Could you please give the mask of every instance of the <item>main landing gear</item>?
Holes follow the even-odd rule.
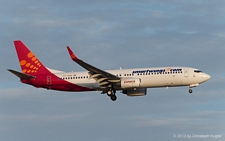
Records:
[[[110,89],[107,91],[107,95],[111,98],[112,101],[116,101],[117,100],[116,91],[114,89]]]

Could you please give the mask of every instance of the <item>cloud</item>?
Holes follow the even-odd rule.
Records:
[[[35,114],[29,113],[31,114],[15,115],[2,115],[1,114],[0,119],[5,122],[11,121],[9,122],[35,122],[37,124],[41,122],[44,123],[54,123],[66,121],[75,122],[79,122],[79,120],[81,120],[91,115],[91,113],[84,113],[76,114],[60,115],[47,115]]]
[[[182,32],[180,33],[187,34],[189,35],[190,34],[195,34],[199,32],[196,31],[189,31],[185,32]]]
[[[221,38],[225,38],[225,33],[212,33],[213,36],[216,36]]]
[[[186,130],[184,129],[192,129],[191,133],[196,133],[199,131],[201,131],[201,133],[205,133],[209,132],[214,133],[221,133],[222,129],[223,131],[223,126],[221,126],[221,120],[216,121],[215,122],[214,117],[223,117],[225,116],[225,112],[223,111],[199,111],[201,112],[193,113],[185,113],[182,115],[178,115],[180,116],[175,115],[167,117],[161,118],[163,117],[152,117],[140,116],[134,117],[134,126],[137,127],[153,127],[155,128],[160,127],[169,128],[173,130],[176,130],[182,132]],[[196,127],[196,125],[197,123],[198,127]]]

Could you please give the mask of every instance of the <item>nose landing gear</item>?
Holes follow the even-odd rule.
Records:
[[[189,88],[189,93],[192,93],[193,91],[194,90],[190,89],[196,87],[200,85],[199,83],[195,83],[197,84],[192,84],[189,86],[190,90]]]

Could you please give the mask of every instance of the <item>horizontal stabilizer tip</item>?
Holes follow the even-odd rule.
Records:
[[[19,72],[14,70],[8,69],[8,71],[9,71],[21,79],[30,79],[35,78],[37,77],[33,76]]]

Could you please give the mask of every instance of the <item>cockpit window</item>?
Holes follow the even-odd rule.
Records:
[[[203,72],[199,70],[194,70],[194,72],[199,73]]]

